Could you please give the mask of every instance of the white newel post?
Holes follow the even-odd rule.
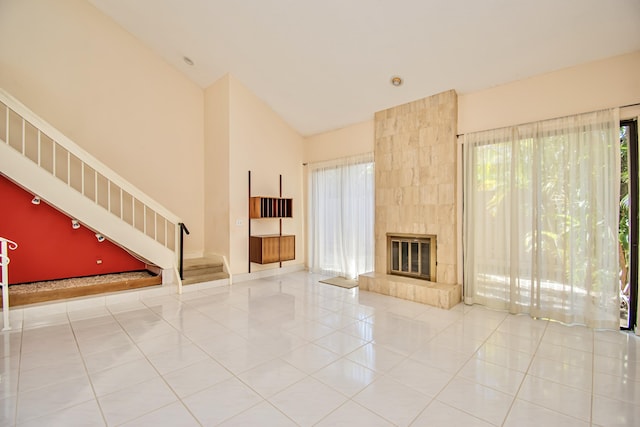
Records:
[[[8,278],[8,266],[10,262],[8,255],[8,250],[15,250],[18,246],[16,242],[0,237],[0,268],[2,273],[1,276],[0,286],[2,286],[3,309],[3,331],[11,330],[9,319],[9,294],[8,289],[9,285]]]

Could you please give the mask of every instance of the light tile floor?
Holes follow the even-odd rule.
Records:
[[[602,332],[462,305],[446,311],[382,295],[339,288],[317,282],[324,277],[300,272],[264,279],[172,295],[112,299],[105,305],[75,304],[76,310],[64,312],[58,307],[29,311],[14,320],[14,330],[0,334],[0,425],[7,426],[312,426],[591,426],[631,426],[640,424],[640,341],[636,336],[618,331]]]

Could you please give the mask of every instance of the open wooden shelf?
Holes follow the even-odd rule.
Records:
[[[260,197],[250,197],[250,218],[254,219],[267,218],[292,218],[292,199],[288,198]]]

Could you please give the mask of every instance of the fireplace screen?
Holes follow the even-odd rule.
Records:
[[[425,235],[387,235],[388,251],[388,273],[418,278],[431,281],[435,280],[435,257],[436,253],[435,236]]]

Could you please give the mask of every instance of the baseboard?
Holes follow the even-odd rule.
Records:
[[[289,273],[306,270],[304,263],[289,265],[281,268],[277,268],[267,269],[249,273],[242,273],[233,275],[233,281],[234,283],[253,280],[263,278],[275,276]]]

